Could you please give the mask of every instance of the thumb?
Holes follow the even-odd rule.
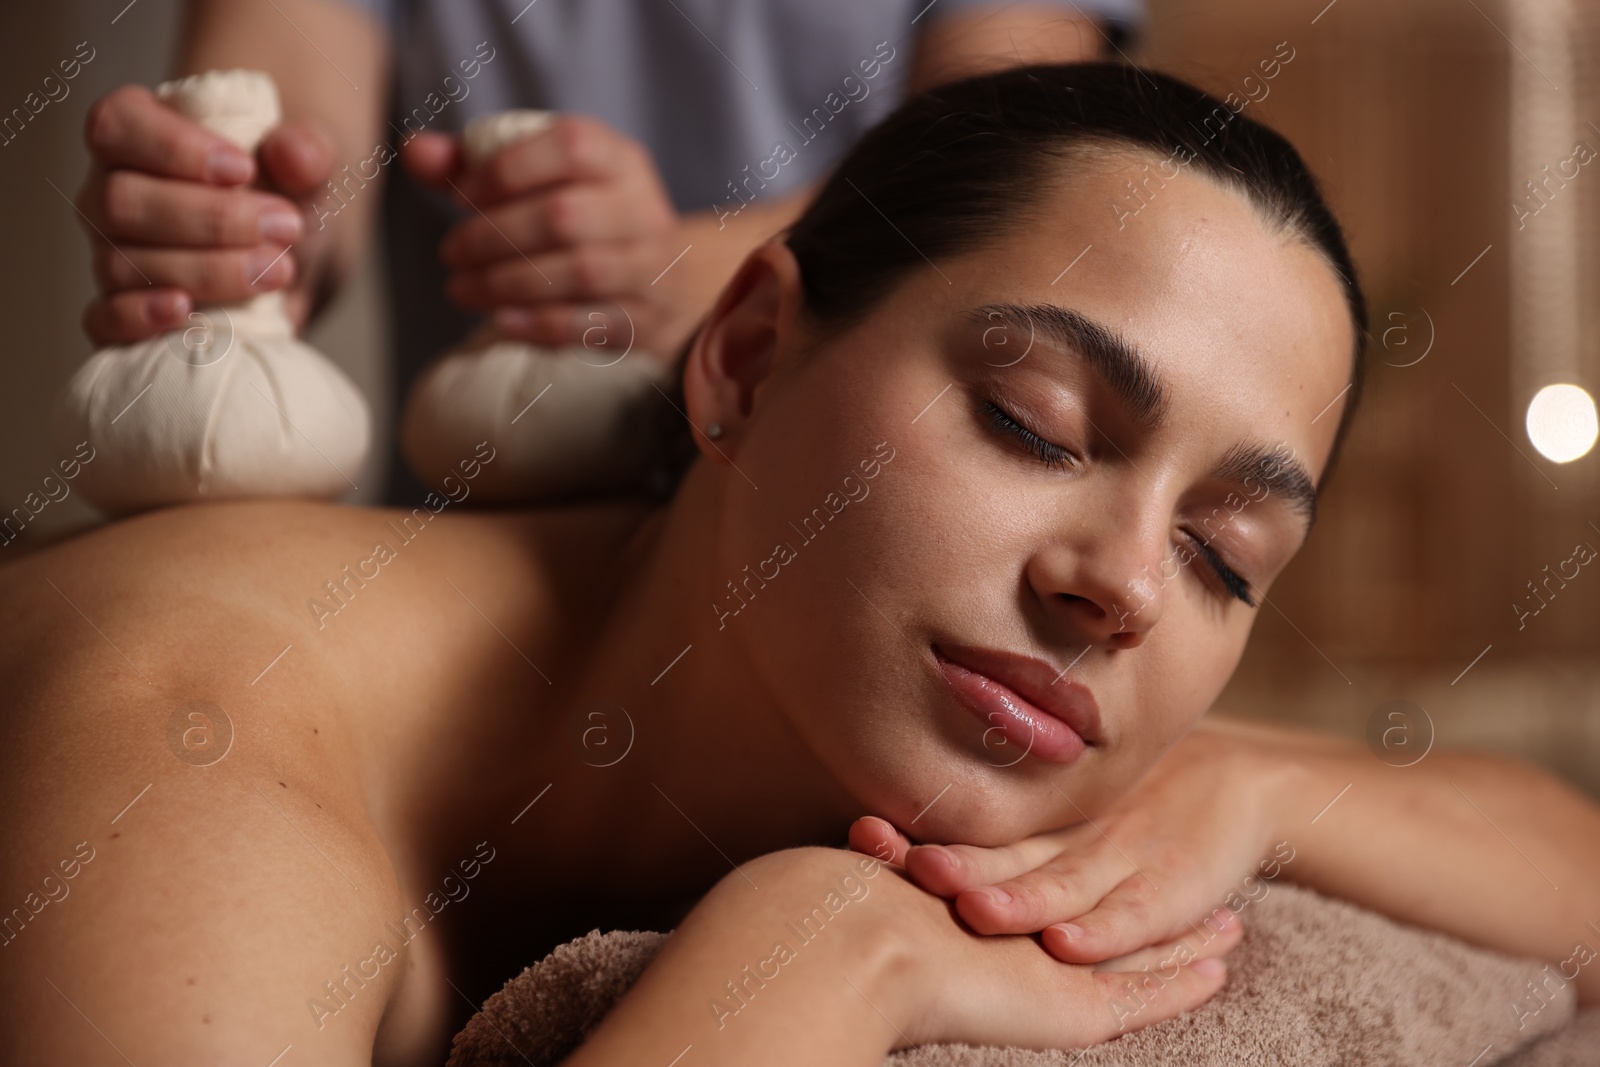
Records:
[[[261,143],[258,152],[265,173],[270,183],[280,191],[293,198],[301,198],[323,186],[329,181],[333,167],[335,145],[333,139],[319,124],[302,120],[284,122],[272,130]]]
[[[464,168],[464,162],[458,138],[441,133],[424,131],[416,134],[402,144],[400,150],[401,160],[407,171],[419,182],[436,189],[447,189],[450,181],[457,177]]]

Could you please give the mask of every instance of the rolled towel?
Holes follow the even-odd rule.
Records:
[[[366,401],[354,383],[327,358],[295,337],[278,291],[235,304],[201,306],[190,315],[191,326],[134,345],[105,348],[93,354],[68,383],[56,410],[55,433],[65,449],[86,439],[96,450],[96,463],[85,467],[78,486],[90,502],[112,516],[187,501],[268,496],[335,497],[349,486],[369,447],[370,419]],[[251,153],[281,117],[276,86],[266,73],[245,70],[212,71],[160,85],[155,92],[165,103]]]
[[[632,323],[620,309],[589,314],[582,344],[555,349],[507,339],[488,327],[443,356],[413,385],[402,421],[402,451],[422,481],[437,485],[482,441],[489,440],[497,451],[497,463],[485,470],[475,490],[486,500],[529,503],[640,486],[656,468],[663,402],[656,389],[666,390],[671,373],[664,361],[634,348]],[[481,166],[500,149],[544,130],[553,118],[547,111],[517,110],[486,116],[469,123],[463,133],[463,151],[468,167]]]

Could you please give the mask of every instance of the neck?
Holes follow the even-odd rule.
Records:
[[[693,881],[726,873],[732,865],[778,849],[806,844],[842,844],[851,819],[863,813],[790,728],[784,714],[728,630],[720,629],[711,605],[726,576],[716,573],[715,552],[721,533],[711,517],[721,514],[720,494],[752,490],[741,480],[729,481],[725,469],[702,462],[693,466],[669,509],[653,514],[639,529],[619,560],[611,603],[580,684],[567,704],[576,720],[594,706],[611,710],[605,742],[578,757],[592,766],[613,761],[625,748],[631,722],[634,741],[626,756],[607,767],[581,767],[583,787],[591,790],[593,836],[609,863],[621,862],[659,875],[675,869]]]

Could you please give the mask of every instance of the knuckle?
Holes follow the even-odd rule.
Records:
[[[87,111],[84,128],[86,142],[92,150],[101,150],[112,142],[121,126],[123,114],[141,92],[141,87],[126,85],[110,91],[96,100]]]
[[[596,294],[603,291],[610,272],[607,253],[593,246],[578,247],[572,254],[572,277],[576,289],[587,294]]]
[[[570,168],[585,169],[592,165],[598,157],[600,145],[600,131],[596,124],[580,117],[566,117],[557,120],[554,129],[555,141],[563,162]]]
[[[545,226],[551,239],[560,243],[569,243],[577,240],[583,229],[583,209],[579,197],[573,192],[559,192],[549,195],[545,207]]]
[[[1039,914],[1048,909],[1052,895],[1042,883],[1034,879],[1027,879],[1006,884],[1005,888],[1010,892],[1014,900],[1030,914]]]
[[[941,845],[943,856],[948,860],[951,867],[957,874],[963,874],[980,872],[983,868],[983,861],[987,851],[979,847],[962,844]]]
[[[214,298],[226,291],[241,290],[247,286],[248,280],[244,255],[203,253],[191,257],[189,272],[191,276],[190,284],[196,292],[206,294]]]
[[[1142,927],[1150,922],[1153,912],[1152,902],[1146,893],[1132,892],[1122,896],[1113,907],[1109,908],[1104,918],[1109,929],[1115,932],[1125,932]]]
[[[208,245],[221,245],[231,243],[232,238],[244,234],[245,228],[240,207],[232,197],[202,196],[197,197],[193,209],[202,240]]]
[[[515,189],[520,169],[518,153],[513,146],[495,153],[484,167],[482,192],[492,197],[504,194]]]
[[[182,165],[190,144],[180,128],[171,127],[156,135],[153,145],[155,158],[159,167],[164,171],[171,173],[177,172]]]
[[[128,230],[138,218],[141,198],[133,175],[126,171],[111,171],[106,177],[96,206],[113,233]]]

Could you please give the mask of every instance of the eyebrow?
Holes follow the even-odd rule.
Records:
[[[968,312],[973,321],[1029,330],[1030,340],[1042,334],[1053,347],[1078,353],[1145,428],[1154,428],[1166,417],[1170,396],[1158,372],[1135,346],[1112,329],[1072,309],[1049,304],[990,303]],[[1253,480],[1284,501],[1303,518],[1308,530],[1316,518],[1317,489],[1306,467],[1286,444],[1271,446],[1256,442],[1235,444],[1212,471],[1214,478],[1243,486]]]
[[[1134,417],[1147,429],[1159,425],[1168,410],[1168,394],[1159,374],[1137,348],[1115,331],[1074,310],[1049,304],[1021,305],[992,302],[968,313],[973,320],[1029,331],[1030,344],[1040,334],[1055,348],[1070,350],[1079,354],[1111,389]]]
[[[1278,496],[1303,518],[1308,530],[1316,519],[1317,491],[1307,469],[1287,444],[1275,446],[1247,442],[1235,445],[1212,471],[1213,477],[1241,485],[1252,480],[1265,487],[1270,495]]]

